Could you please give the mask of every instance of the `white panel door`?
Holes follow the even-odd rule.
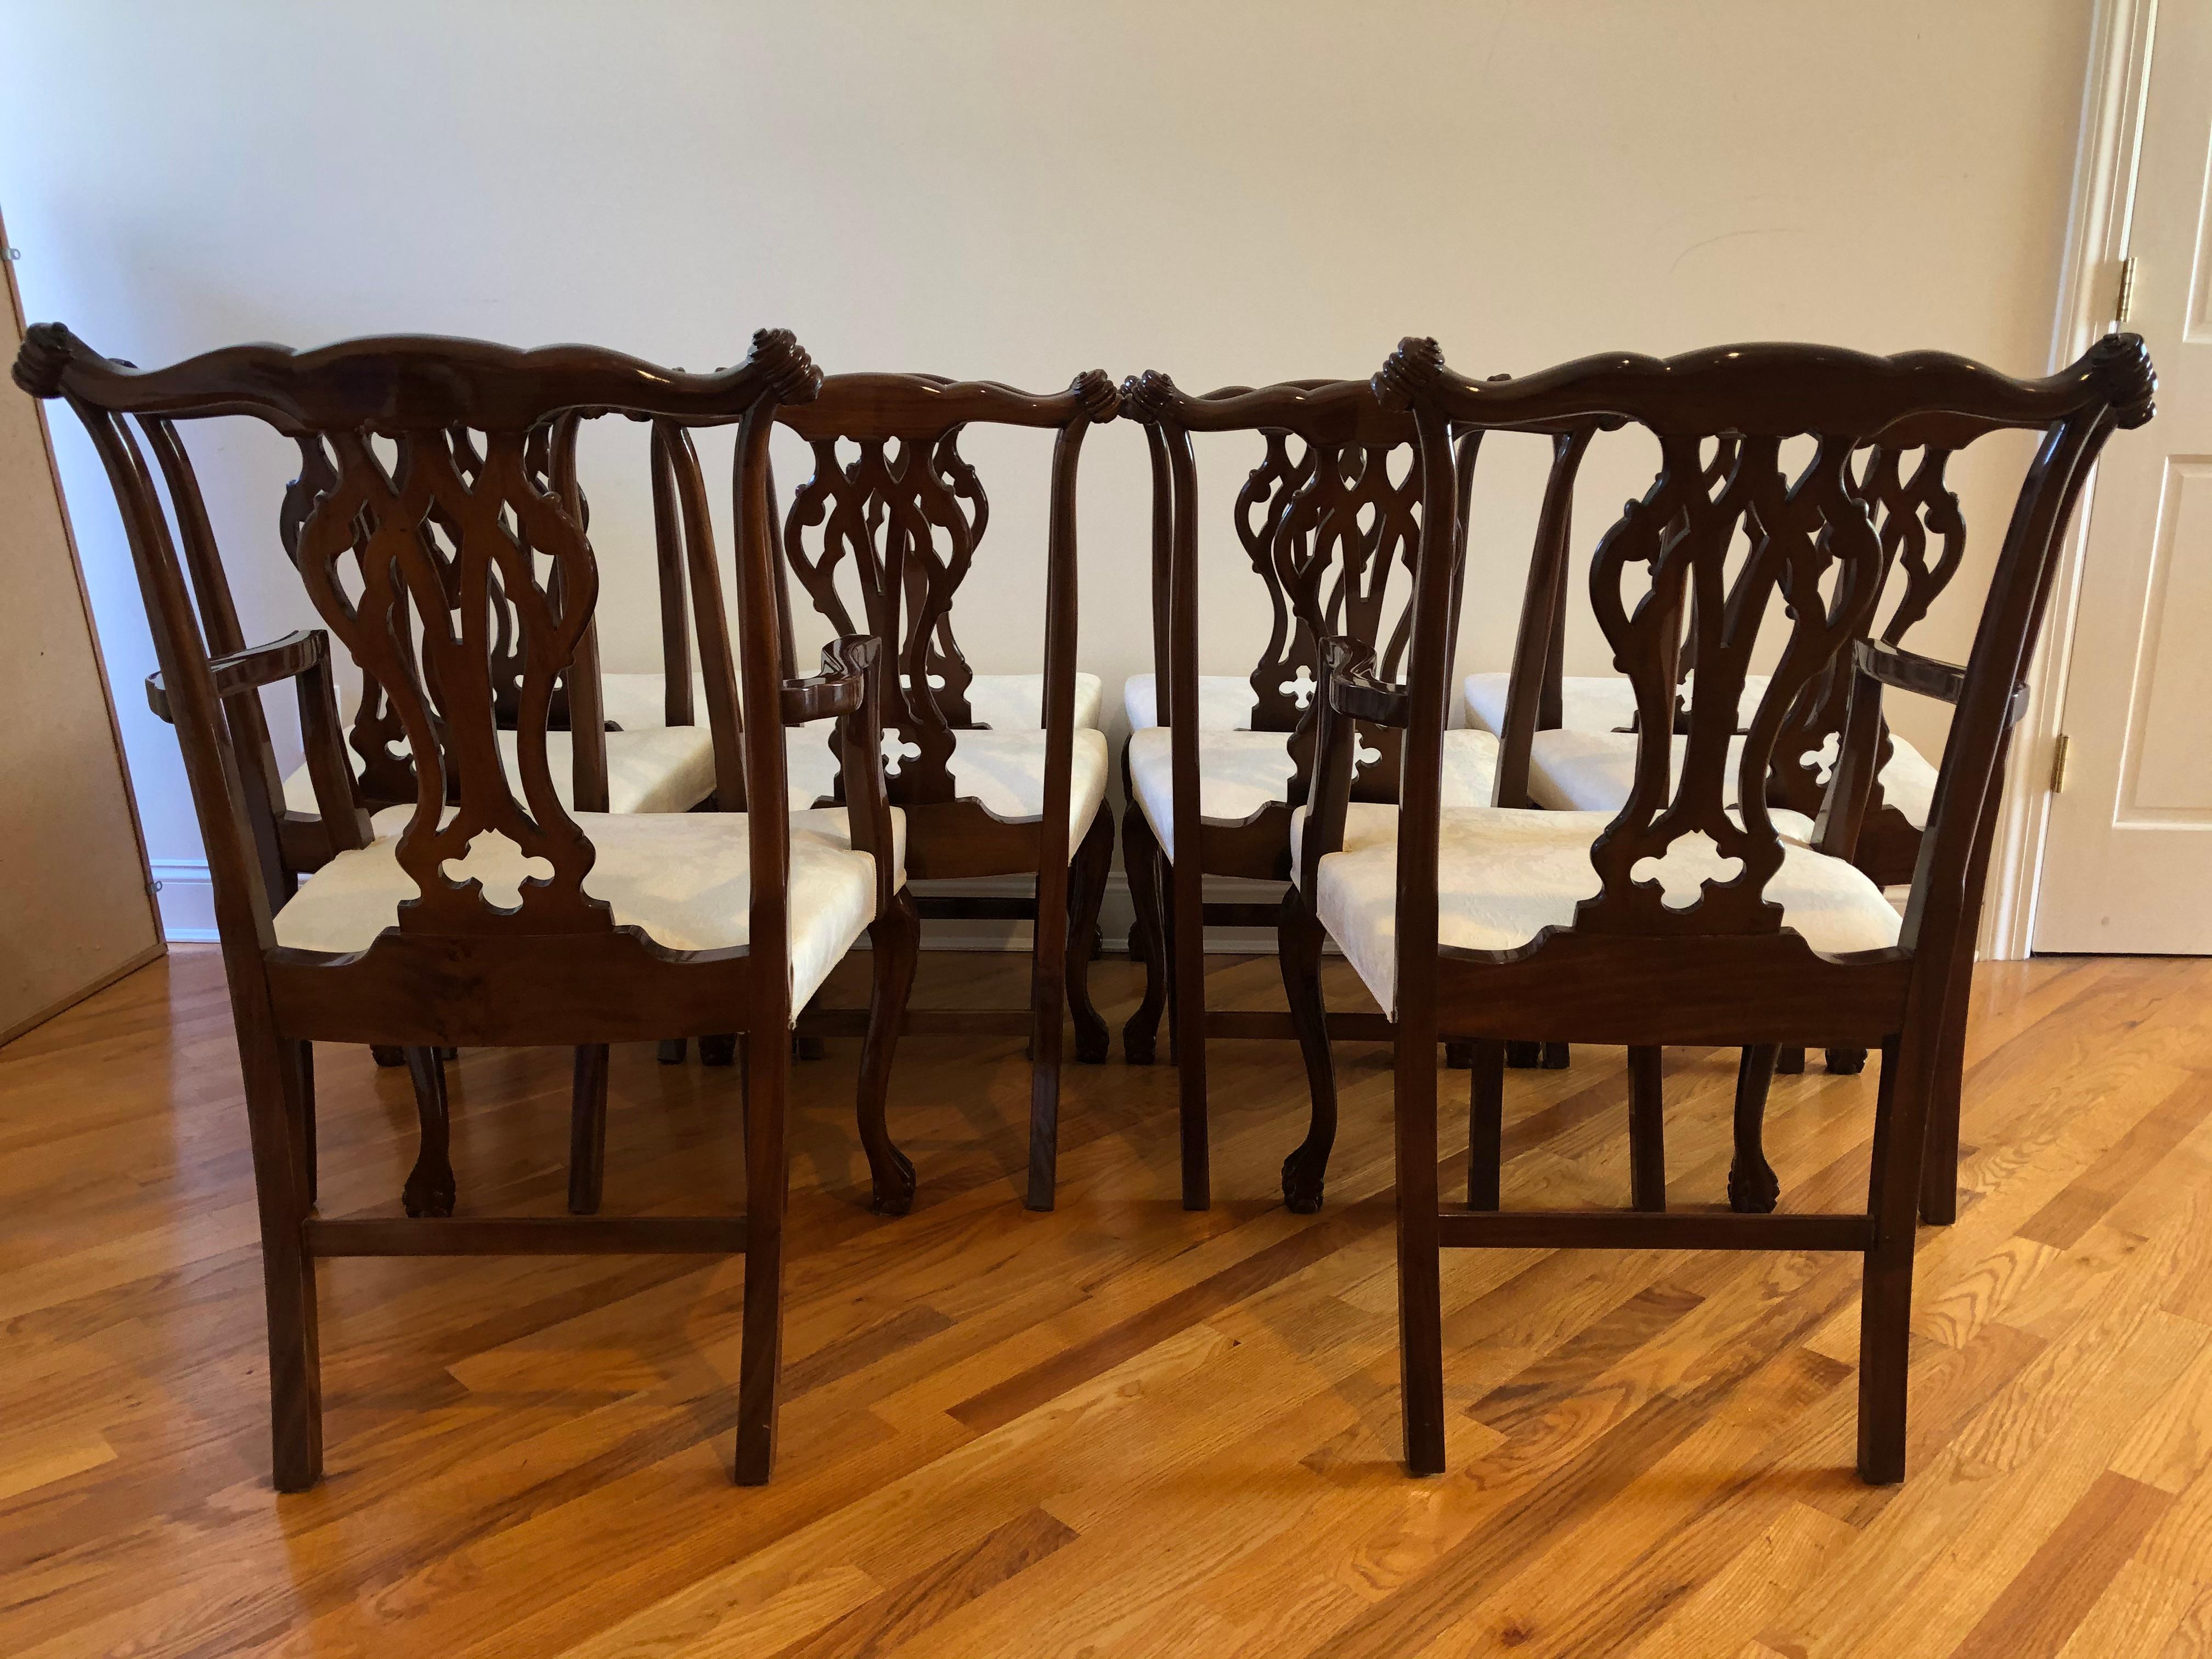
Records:
[[[2096,481],[2063,711],[2069,745],[2064,787],[2053,799],[2033,939],[2037,951],[2212,954],[2212,4],[2161,4],[2155,24],[2130,248],[2136,259],[2128,326],[2145,337],[2160,378],[2157,417],[2146,428],[2113,434]]]

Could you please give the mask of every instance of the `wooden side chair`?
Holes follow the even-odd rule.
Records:
[[[1183,1205],[1199,1210],[1210,1204],[1206,1043],[1214,1037],[1304,1038],[1310,1029],[1293,1014],[1207,1010],[1205,997],[1203,927],[1277,925],[1282,904],[1206,902],[1206,876],[1290,881],[1292,812],[1305,800],[1313,755],[1318,640],[1334,634],[1356,638],[1395,667],[1407,648],[1410,579],[1423,490],[1411,416],[1383,410],[1365,382],[1310,380],[1188,396],[1156,371],[1124,383],[1125,410],[1145,427],[1153,469],[1153,678],[1140,689],[1125,757],[1125,859],[1137,911],[1133,945],[1147,965],[1146,997],[1123,1033],[1131,1061],[1150,1060],[1163,1002],[1170,1002],[1180,1092]],[[1237,533],[1272,611],[1272,632],[1255,668],[1240,680],[1198,674],[1198,504],[1193,433],[1249,434],[1260,440],[1261,457],[1232,504]],[[1443,737],[1445,787],[1455,801],[1488,802],[1498,745],[1493,734],[1456,729]],[[1334,1111],[1316,1109],[1307,1138],[1285,1162],[1282,1189],[1290,1209],[1317,1210],[1335,1127]],[[1398,733],[1380,728],[1364,734],[1357,789],[1363,799],[1395,799]],[[1328,1025],[1337,1036],[1386,1037],[1387,1024],[1375,1014],[1338,1014]],[[1278,933],[1282,952],[1319,949],[1317,936]],[[1471,471],[1477,438],[1468,439],[1459,464]],[[1285,965],[1286,986],[1305,983]]]
[[[2140,339],[2120,336],[2049,380],[2021,382],[1941,353],[1883,358],[1809,345],[1742,346],[1672,358],[1595,357],[1519,380],[1478,383],[1449,372],[1432,341],[1407,340],[1376,378],[1384,401],[1413,409],[1428,467],[1407,681],[1379,678],[1364,642],[1328,641],[1312,813],[1301,825],[1298,890],[1313,923],[1335,939],[1395,1022],[1398,1255],[1406,1462],[1417,1474],[1445,1468],[1439,1249],[1468,1247],[1840,1250],[1863,1258],[1857,1470],[1870,1483],[1901,1480],[1914,1235],[1947,1016],[1971,957],[1982,848],[2068,514],[2109,433],[2149,419],[2154,380]],[[1453,697],[1450,628],[1461,560],[1445,469],[1454,434],[1561,423],[1544,516],[1562,512],[1590,439],[1571,427],[1606,420],[1634,422],[1657,440],[1661,470],[1597,542],[1589,580],[1599,621],[1633,689],[1638,717],[1633,793],[1614,814],[1444,806],[1443,729]],[[1879,1047],[1883,1059],[1864,1213],[1667,1212],[1658,1045],[1784,1044]],[[1850,468],[1863,445],[1948,450],[2005,426],[2041,431],[1962,669],[1864,636],[1887,569],[1882,537]],[[1504,1040],[1530,1036],[1630,1048],[1631,1210],[1504,1212],[1499,1192]],[[1936,696],[1956,708],[1905,917],[1854,860],[1875,775],[1885,688]],[[1826,673],[1850,673],[1844,738],[1810,846],[1784,837],[1764,798],[1774,750],[1796,700]],[[1436,1042],[1445,1036],[1475,1039],[1468,1207],[1439,1211]],[[1405,732],[1402,812],[1352,799],[1353,723],[1388,724]],[[1738,744],[1740,698],[1761,623],[1785,616],[1785,645]],[[1693,595],[1700,619],[1679,768],[1673,729],[1683,614]],[[1815,441],[1794,478],[1782,469],[1781,445],[1802,435]],[[1733,452],[1718,477],[1708,471],[1709,445],[1726,437]],[[1327,1044],[1313,1043],[1316,1096],[1328,1084]],[[1299,1005],[1319,1005],[1317,975]]]
[[[907,870],[917,881],[1034,875],[1035,898],[921,896],[921,916],[1034,921],[1030,1004],[1024,1010],[936,1011],[908,1018],[908,1029],[1028,1036],[1032,1073],[1027,1206],[1046,1211],[1054,1204],[1063,1007],[1073,1013],[1079,1060],[1103,1062],[1108,1035],[1088,994],[1087,971],[1112,850],[1105,744],[1091,696],[1091,726],[1078,719],[1076,485],[1083,440],[1090,426],[1114,418],[1119,398],[1104,374],[1092,370],[1053,395],[920,374],[861,374],[829,376],[814,401],[781,407],[776,418],[810,446],[814,471],[793,492],[781,526],[780,582],[793,576],[818,613],[841,635],[861,625],[885,642],[884,753],[890,799],[907,812]],[[958,444],[973,424],[1057,430],[1051,469],[1042,675],[1000,678],[994,707],[974,697],[977,681],[954,634],[957,600],[988,526],[988,497]],[[792,798],[829,804],[844,798],[843,756],[825,733],[797,733],[791,746]],[[911,1162],[886,1137],[869,1140],[876,1210],[898,1215],[911,1206],[915,1181]],[[852,1016],[822,1010],[801,1019],[802,1036],[850,1030]],[[1041,706],[1022,706],[1029,686],[1041,687]]]
[[[764,463],[775,408],[812,397],[820,376],[787,333],[763,331],[741,367],[691,376],[582,346],[531,351],[425,337],[364,339],[300,356],[274,346],[237,347],[144,374],[101,358],[57,325],[31,330],[13,372],[23,390],[67,400],[92,434],[120,505],[161,671],[157,692],[177,730],[207,850],[245,1083],[264,1261],[276,1485],[286,1492],[313,1486],[322,1469],[314,1263],[335,1255],[710,1252],[746,1260],[736,1475],[763,1482],[774,1460],[787,1159],[784,1127],[791,1014],[863,930],[874,932],[878,1005],[862,1090],[883,1090],[918,931],[898,862],[902,823],[872,779],[880,736],[880,651],[867,637],[836,641],[817,679],[786,681],[777,634]],[[550,758],[553,697],[565,680],[582,741],[600,734],[586,653],[600,574],[583,526],[574,459],[577,421],[612,411],[651,419],[661,431],[738,416],[739,641],[747,707],[781,714],[744,728],[740,798],[708,814],[617,815],[568,809]],[[305,1146],[314,1041],[435,1047],[560,1045],[578,1050],[567,1217],[447,1217],[453,1179],[441,1124],[426,1121],[404,1218],[322,1216],[313,1207]],[[318,612],[384,695],[407,741],[416,799],[369,816],[356,803],[324,631],[218,653],[204,640],[185,576],[213,558],[212,535],[171,422],[251,416],[293,437],[319,436],[333,466],[298,524],[297,564]],[[754,1035],[746,1091],[746,1214],[601,1218],[607,1044],[731,1029]],[[333,854],[287,896],[256,844],[234,711],[286,679],[296,686],[319,816]],[[787,813],[784,724],[836,715],[854,798],[849,811]],[[510,607],[521,666],[511,747],[495,718],[495,578]],[[171,515],[153,482],[131,416],[169,474]],[[550,465],[542,480],[526,457],[532,434],[550,421]],[[735,711],[734,673],[726,659],[714,704]],[[475,434],[480,461],[471,471],[453,434]],[[710,567],[690,573],[702,592],[720,591]]]

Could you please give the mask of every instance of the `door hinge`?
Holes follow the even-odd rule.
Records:
[[[2049,788],[2053,794],[2063,793],[2066,786],[2069,750],[2069,738],[2062,732],[2054,740]]]
[[[2130,321],[2137,264],[2136,257],[2130,254],[2122,262],[2113,318],[2117,323],[2124,324]]]

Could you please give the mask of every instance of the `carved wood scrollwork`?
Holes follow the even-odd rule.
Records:
[[[1272,613],[1270,637],[1249,678],[1255,697],[1251,729],[1292,731],[1306,720],[1306,713],[1294,695],[1282,689],[1288,683],[1315,680],[1318,672],[1313,635],[1296,617],[1278,564],[1275,546],[1276,533],[1294,493],[1310,475],[1315,450],[1306,445],[1295,460],[1290,453],[1291,434],[1275,428],[1262,433],[1265,447],[1261,462],[1249,474],[1235,503],[1235,526],[1249,561],[1267,593]]]
[[[1310,777],[1316,733],[1315,697],[1298,690],[1317,675],[1319,639],[1339,636],[1355,640],[1377,653],[1386,678],[1397,676],[1410,634],[1412,578],[1417,555],[1421,488],[1418,459],[1410,443],[1331,443],[1309,439],[1294,463],[1279,447],[1279,434],[1269,433],[1269,457],[1252,478],[1274,474],[1274,500],[1266,512],[1268,586],[1290,609],[1287,646],[1264,656],[1252,682],[1261,695],[1254,727],[1291,731],[1290,750],[1300,779]],[[1356,799],[1395,801],[1401,734],[1388,727],[1360,728]],[[1395,596],[1390,576],[1399,568],[1407,574]],[[1384,637],[1394,596],[1398,606],[1395,624]],[[1240,497],[1240,532],[1251,520]],[[1391,477],[1393,460],[1404,461],[1403,477]]]
[[[955,799],[949,767],[957,730],[976,729],[967,694],[974,675],[953,634],[951,608],[988,523],[988,501],[975,473],[958,451],[959,427],[923,438],[813,439],[814,471],[797,490],[783,526],[787,557],[817,609],[840,635],[867,634],[897,644],[896,672],[884,682],[884,726],[901,750],[890,778],[896,799],[914,805]],[[863,616],[858,626],[838,585],[849,568]],[[858,453],[849,463],[838,456],[840,441],[854,443]]]
[[[1640,743],[1630,799],[1590,850],[1602,886],[1577,911],[1577,929],[1609,933],[1756,933],[1778,931],[1783,911],[1764,898],[1764,887],[1782,864],[1783,849],[1766,805],[1765,779],[1788,712],[1867,626],[1881,591],[1886,560],[1867,505],[1853,485],[1849,439],[1820,438],[1812,459],[1793,482],[1779,470],[1778,438],[1743,437],[1716,493],[1695,435],[1661,434],[1662,467],[1644,498],[1630,503],[1601,539],[1591,568],[1591,598],[1599,623],[1636,695],[1640,727],[1667,732],[1676,693],[1680,618],[1692,607],[1699,623],[1686,647],[1694,678],[1680,777],[1674,777],[1672,744],[1650,738]],[[1761,625],[1778,602],[1789,623],[1786,641],[1766,693],[1747,725],[1733,792],[1727,774],[1742,690]],[[1732,880],[1703,880],[1696,900],[1677,908],[1656,874],[1677,841],[1703,836],[1723,860],[1741,861]],[[1622,592],[1631,565],[1647,573],[1648,588],[1631,604]]]
[[[609,907],[581,891],[593,850],[560,803],[549,768],[545,736],[556,682],[574,661],[597,599],[598,568],[580,523],[532,474],[520,433],[490,433],[471,478],[452,433],[429,428],[393,434],[398,460],[388,472],[363,433],[333,433],[328,441],[336,473],[300,526],[295,556],[312,600],[382,694],[415,758],[416,811],[398,842],[397,857],[420,891],[398,910],[403,932],[449,934],[599,931],[612,927]],[[496,579],[524,659],[518,690],[518,764],[524,799],[518,802],[500,760],[492,676]],[[514,909],[489,902],[477,879],[453,880],[442,870],[483,834],[501,834],[550,872],[524,879]],[[349,560],[361,583],[360,600],[351,599],[339,577]]]
[[[1873,513],[1881,554],[1881,586],[1885,594],[1902,577],[1902,585],[1877,635],[1883,642],[1896,645],[1926,614],[1964,562],[1966,527],[1956,497],[1945,477],[1952,451],[1929,445],[1908,468],[1907,450],[1887,445],[1870,446],[1846,483]],[[1770,785],[1771,802],[1810,815],[1818,813],[1845,720],[1851,678],[1849,659],[1840,658],[1802,694],[1783,726]],[[1872,813],[1884,808],[1878,771],[1891,758],[1891,743],[1886,728],[1880,740],[1868,809]]]

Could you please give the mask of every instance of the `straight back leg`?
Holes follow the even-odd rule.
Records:
[[[1057,1140],[1067,954],[1069,869],[1064,866],[1038,872],[1032,963],[1030,1141],[1026,1208],[1048,1212],[1055,1204]]]
[[[260,1229],[269,1340],[273,1479],[278,1492],[305,1492],[320,1481],[324,1462],[314,1263],[304,1247],[303,1225],[308,1212],[298,1125],[301,1120],[303,1074],[289,1043],[276,1036],[265,1012],[240,1007],[240,1039]]]
[[[1173,1016],[1177,1069],[1183,1208],[1195,1212],[1210,1207],[1210,1160],[1207,1098],[1202,861],[1195,847],[1172,864]]]
[[[1663,1129],[1663,1097],[1661,1065],[1662,1050],[1656,1047],[1632,1047],[1628,1051],[1631,1102],[1630,1135],[1632,1206],[1639,1211],[1662,1212],[1667,1208]]]
[[[571,1133],[568,1208],[573,1214],[596,1214],[600,1207],[604,1183],[606,1115],[610,1056],[607,1044],[579,1045],[574,1051]]]
[[[1483,1039],[1472,1043],[1468,1138],[1469,1141],[1468,1207],[1478,1211],[1497,1211],[1501,1205],[1502,1122],[1506,1045],[1503,1041]]]
[[[1169,971],[1166,919],[1163,904],[1164,859],[1142,807],[1133,798],[1122,820],[1122,846],[1135,915],[1128,941],[1130,952],[1143,963],[1146,978],[1142,1000],[1122,1030],[1124,1059],[1130,1064],[1152,1064],[1156,1055],[1157,1035],[1167,999]]]
[[[1285,1159],[1282,1168],[1282,1188],[1287,1207],[1295,1213],[1312,1213],[1322,1207],[1326,1172],[1337,1128],[1337,1101],[1320,966],[1324,929],[1306,907],[1302,895],[1294,888],[1284,896],[1278,927],[1279,963],[1308,1078],[1311,1108],[1309,1130],[1304,1140]]]
[[[744,1081],[747,1172],[746,1235],[738,1408],[734,1474],[739,1485],[764,1486],[774,1470],[779,1401],[785,1215],[788,1176],[786,1115],[791,1058],[787,1031],[756,1028],[748,1033]]]
[[[1097,922],[1114,849],[1112,814],[1102,805],[1079,848],[1071,872],[1066,970],[1068,1000],[1075,1033],[1075,1056],[1081,1064],[1103,1064],[1109,1056],[1109,1037],[1107,1024],[1093,1004],[1088,981],[1089,966],[1097,942]]]
[[[1445,1468],[1437,1176],[1437,1075],[1433,1044],[1424,1044],[1417,1060],[1401,1038],[1395,1067],[1396,1228],[1404,1457],[1409,1473],[1418,1475],[1442,1474]]]

